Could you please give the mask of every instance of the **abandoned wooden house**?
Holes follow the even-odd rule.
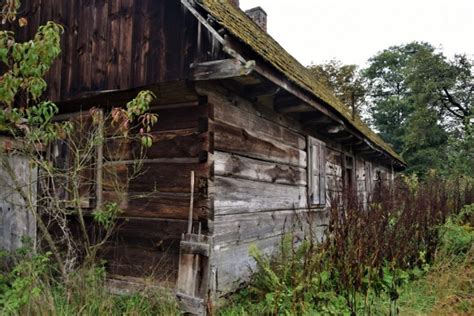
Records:
[[[69,0],[23,0],[22,13],[28,17],[30,27],[18,30],[25,39],[31,37],[37,26],[52,20],[64,25],[61,56],[48,74],[49,97],[59,105],[61,114],[74,113],[95,106],[123,105],[143,89],[149,89],[158,96],[152,108],[160,117],[152,133],[154,141],[144,161],[146,172],[129,184],[121,226],[104,254],[110,276],[142,277],[150,275],[177,288],[178,295],[190,311],[196,311],[209,299],[214,300],[234,290],[247,280],[253,263],[247,251],[252,243],[267,253],[276,249],[288,222],[299,213],[311,213],[321,232],[327,222],[326,208],[330,194],[353,186],[361,196],[370,193],[377,182],[390,180],[395,172],[405,167],[403,160],[378,136],[336,98],[303,66],[280,46],[266,31],[266,14],[260,7],[244,12],[239,7],[238,1],[210,0]],[[195,234],[181,236],[188,232],[191,171],[195,174],[193,232],[200,228],[199,241]],[[181,251],[181,261],[195,255],[201,258],[198,276],[188,275],[189,271],[178,270]],[[104,185],[104,199],[110,193]],[[143,199],[143,192],[153,192]]]

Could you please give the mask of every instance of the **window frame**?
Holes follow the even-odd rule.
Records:
[[[308,205],[311,207],[325,207],[327,204],[327,190],[326,185],[327,181],[326,176],[326,154],[327,150],[326,143],[312,136],[307,136],[307,173]],[[315,186],[317,186],[317,199],[315,195]]]

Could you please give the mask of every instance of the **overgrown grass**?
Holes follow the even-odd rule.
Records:
[[[2,256],[2,274],[0,278],[0,315],[121,315],[180,315],[179,310],[173,295],[169,292],[151,287],[126,295],[113,295],[107,287],[104,267],[83,267],[76,270],[68,276],[68,280],[61,279],[53,262],[50,258],[51,254],[33,254],[29,248],[19,250],[12,258],[11,254]]]
[[[325,242],[317,244],[308,232],[304,241],[296,247],[291,233],[286,235],[282,242],[280,254],[272,257],[264,256],[255,247],[250,251],[257,264],[258,270],[248,286],[229,299],[228,305],[220,311],[220,315],[370,315],[421,314],[451,310],[461,313],[473,312],[472,299],[473,228],[474,206],[467,206],[460,212],[460,205],[473,202],[473,189],[469,185],[460,190],[452,190],[452,184],[435,179],[429,183],[414,187],[409,183],[387,191],[378,191],[378,196],[365,205],[356,199],[350,200],[346,194],[343,200],[331,200],[331,221]]]
[[[432,314],[459,315],[472,315],[474,309],[474,204],[465,207],[459,215],[449,219],[440,229],[441,241],[433,264],[428,273],[422,277],[402,287],[399,302],[400,313],[406,315],[428,315]]]

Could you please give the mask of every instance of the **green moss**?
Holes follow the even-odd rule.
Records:
[[[375,133],[357,116],[353,119],[352,112],[321,83],[312,75],[310,71],[295,59],[268,34],[262,30],[241,10],[233,6],[226,0],[201,0],[203,6],[216,20],[221,25],[237,38],[252,48],[258,54],[270,63],[290,80],[302,88],[308,91],[338,112],[348,122],[374,144],[397,160],[405,164],[402,158],[386,143]]]

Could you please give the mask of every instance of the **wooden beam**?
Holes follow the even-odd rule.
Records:
[[[280,113],[294,113],[313,112],[314,108],[304,103],[294,103],[296,104],[288,105],[275,105],[275,110]]]
[[[272,83],[270,84],[261,84],[244,87],[244,95],[251,98],[259,97],[264,96],[270,96],[275,95],[282,89],[276,85]]]
[[[332,121],[329,117],[324,115],[319,115],[321,116],[307,118],[302,120],[302,122],[305,126],[310,125],[326,125],[331,123]]]
[[[282,113],[294,113],[311,112],[315,112],[315,109],[311,106],[292,94],[284,92],[276,96],[274,103],[274,108],[277,112]]]
[[[339,125],[332,125],[328,127],[327,126],[326,132],[330,134],[336,134],[344,130],[344,126],[337,124]]]
[[[354,136],[350,134],[349,135],[337,137],[335,137],[333,138],[339,142],[346,142],[351,140],[355,138],[355,136]]]
[[[354,142],[353,142],[350,144],[354,147],[352,148],[355,148],[365,143],[364,142],[364,141],[361,140],[357,138],[358,140]]]
[[[375,152],[371,153],[365,155],[372,158],[376,158],[384,156],[385,155],[381,152]]]
[[[222,79],[233,78],[242,76],[246,76],[253,72],[255,65],[255,61],[248,61],[245,63],[243,63],[237,59],[233,58],[218,60],[214,61],[199,63],[192,63],[190,66],[192,70],[192,79],[197,81]]]

